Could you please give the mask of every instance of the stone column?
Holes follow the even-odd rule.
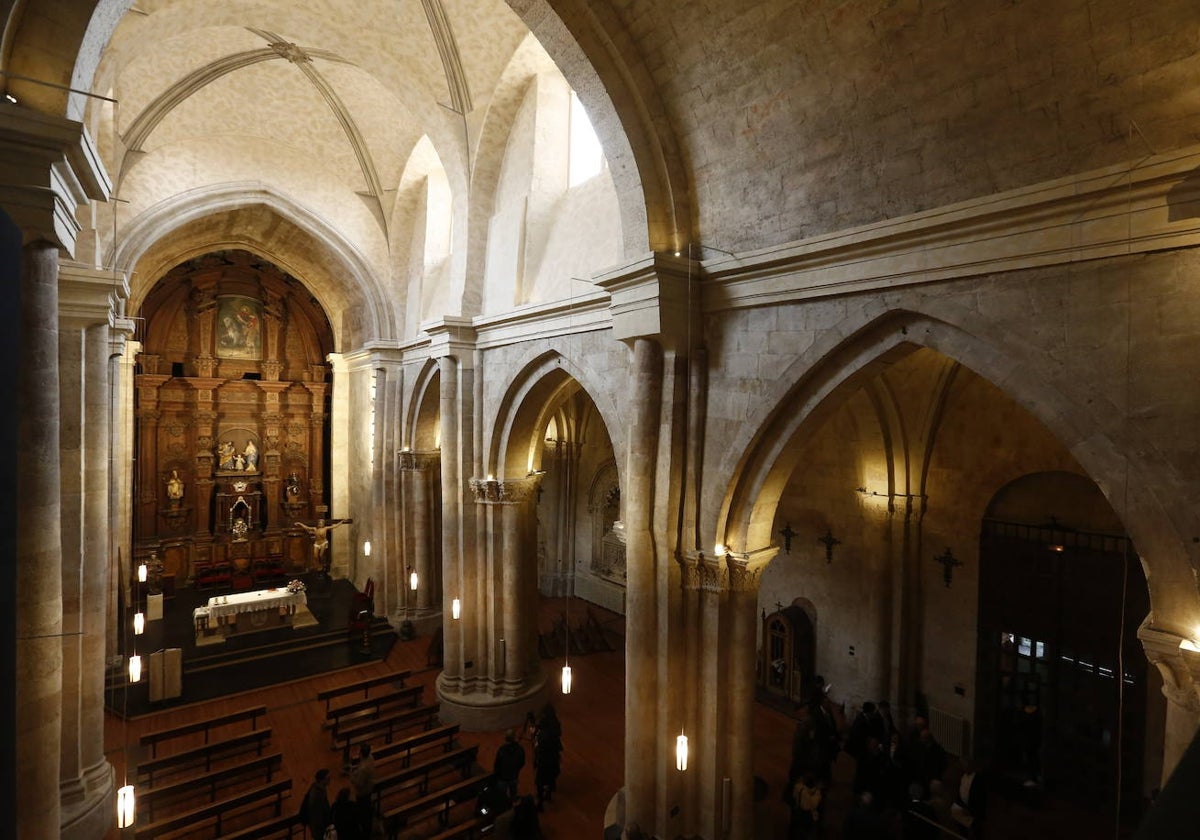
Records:
[[[726,555],[729,583],[729,664],[726,688],[728,694],[727,775],[732,782],[731,812],[722,819],[731,828],[728,836],[734,840],[753,840],[756,836],[754,828],[753,772],[754,714],[757,652],[758,592],[762,571],[779,550],[775,546],[757,551],[745,553],[730,552]]]
[[[104,702],[110,519],[108,502],[111,395],[109,379],[110,332],[109,321],[124,285],[115,286],[110,274],[75,266],[64,266],[60,273],[60,395],[62,415],[61,435],[63,560],[63,706],[61,788],[63,838],[100,836],[111,822],[112,770],[104,755]]]
[[[646,827],[656,825],[656,779],[659,763],[669,760],[657,743],[658,682],[657,677],[657,611],[656,564],[651,530],[658,445],[663,369],[662,347],[652,339],[638,338],[632,342],[631,424],[628,433],[626,474],[628,492],[623,494],[627,565],[625,747],[626,820]]]
[[[20,804],[16,816],[16,836],[26,840],[58,840],[60,833],[60,745],[62,717],[62,596],[58,360],[58,246],[42,240],[24,246],[19,300],[25,333],[17,402],[20,411],[18,463],[16,605],[16,722],[16,799]]]
[[[1167,701],[1164,731],[1161,785],[1165,785],[1194,737],[1200,724],[1200,650],[1195,649],[1192,640],[1186,640],[1176,635],[1152,628],[1149,616],[1138,629],[1138,635],[1150,662],[1158,668],[1163,680],[1162,692]]]
[[[679,633],[684,637],[684,663],[683,684],[689,687],[699,686],[704,662],[701,634],[701,579],[700,568],[703,558],[699,553],[690,553],[680,557],[682,597]],[[680,830],[686,836],[697,835],[699,822],[698,803],[698,772],[683,773],[680,782],[682,794],[683,820]],[[700,732],[701,697],[698,690],[683,691],[682,716],[678,729],[693,738]]]
[[[463,647],[465,638],[470,638],[482,617],[474,610],[465,609],[472,601],[464,584],[462,549],[459,540],[459,526],[462,515],[461,501],[460,432],[458,361],[453,355],[439,358],[441,443],[440,462],[442,489],[442,578],[445,595],[449,598],[459,597],[466,614],[458,621],[444,619],[443,672],[439,677],[438,693],[455,692],[460,687],[463,676]],[[443,611],[444,616],[451,615],[448,604]]]
[[[530,537],[536,529],[530,523],[539,477],[521,479],[507,479],[498,485],[501,514],[501,581],[503,609],[502,631],[507,645],[503,679],[507,693],[517,696],[525,693],[538,676],[536,648],[537,609],[536,592],[536,546]]]
[[[400,468],[405,478],[408,501],[403,510],[406,520],[413,567],[417,572],[420,583],[415,602],[408,586],[407,568],[401,568],[401,587],[405,595],[404,603],[411,609],[416,609],[421,616],[441,610],[442,587],[438,585],[441,575],[435,573],[436,541],[442,537],[437,530],[437,511],[434,504],[437,475],[441,460],[441,452],[421,452],[403,451],[400,455]]]
[[[728,719],[728,648],[721,624],[723,609],[727,596],[727,572],[721,557],[700,554],[698,568],[700,585],[699,610],[700,643],[702,652],[700,659],[698,729],[690,741],[696,777],[698,835],[708,838],[721,837],[719,802],[720,781],[725,763],[725,740],[721,735],[725,730]]]
[[[118,416],[111,430],[112,472],[110,483],[109,501],[112,518],[110,533],[109,606],[108,639],[107,650],[110,661],[120,662],[118,610],[120,594],[123,590],[126,603],[130,601],[129,560],[132,556],[133,491],[134,389],[136,357],[141,343],[118,336],[112,342],[111,370],[117,395],[114,401]],[[132,334],[132,321],[126,327],[126,335]]]

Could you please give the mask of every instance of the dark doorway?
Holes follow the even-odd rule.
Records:
[[[1120,791],[1122,821],[1135,819],[1140,810],[1146,706],[1146,661],[1136,637],[1136,629],[1149,610],[1148,590],[1138,559],[1128,538],[1073,530],[1055,523],[1039,526],[984,519],[981,539],[976,728],[976,754],[991,763],[1001,783],[1017,789],[1063,797],[1089,809],[1113,811]]]

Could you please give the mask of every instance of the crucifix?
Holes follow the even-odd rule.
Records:
[[[831,529],[827,528],[827,533],[816,541],[825,545],[825,554],[827,559],[827,563],[831,563],[833,550],[834,546],[838,545],[841,541],[832,536]]]
[[[943,568],[943,580],[947,588],[951,587],[953,567],[962,566],[962,562],[953,556],[951,550],[948,546],[944,553],[940,556],[934,558],[935,562],[942,564]]]
[[[779,533],[784,539],[784,549],[786,553],[790,555],[792,538],[796,536],[796,532],[790,527],[790,522],[785,524],[784,528],[779,531]]]

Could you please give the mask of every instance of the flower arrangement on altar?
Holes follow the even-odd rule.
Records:
[[[306,584],[302,581],[298,579],[294,579],[288,583],[286,588],[289,593],[294,593],[306,591]]]

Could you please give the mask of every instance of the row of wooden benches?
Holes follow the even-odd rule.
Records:
[[[281,772],[282,754],[264,752],[272,733],[270,727],[257,727],[267,709],[261,706],[142,735],[141,744],[150,748],[152,757],[138,766],[138,777],[153,786],[155,776],[189,767],[203,766],[202,774],[149,789],[140,796],[146,821],[135,830],[135,838],[149,838],[211,822],[218,836],[242,838],[291,836],[297,826],[303,830],[294,808],[283,811],[284,795],[291,796],[292,780],[273,778]],[[420,706],[421,687],[401,688],[371,699],[371,688],[404,682],[409,672],[397,672],[320,692],[317,699],[326,705],[326,722],[333,732],[335,748],[340,745],[346,758],[352,745],[384,737],[384,744],[373,751],[378,763],[399,760],[399,769],[380,775],[374,803],[391,838],[415,817],[436,817],[444,831],[437,836],[442,840],[473,837],[485,822],[473,818],[454,826],[447,826],[455,804],[473,800],[489,777],[473,775],[478,747],[456,747],[457,726],[436,726],[438,705]],[[269,807],[274,811],[272,818],[224,836],[224,822]],[[202,732],[205,744],[160,757],[156,754],[160,743]],[[207,803],[155,820],[153,813],[173,803],[195,799],[203,793]],[[455,768],[464,776],[460,781],[434,792],[429,790],[433,776]],[[214,730],[248,720],[252,730],[219,740],[210,738]],[[418,797],[384,809],[384,799],[390,792],[415,788]],[[230,767],[213,770],[213,763],[252,749],[257,756]],[[218,800],[217,793],[262,776],[264,783]],[[413,764],[413,752],[441,743],[442,754]],[[331,709],[333,698],[363,692],[364,699]],[[398,739],[404,730],[421,723],[421,731]]]

